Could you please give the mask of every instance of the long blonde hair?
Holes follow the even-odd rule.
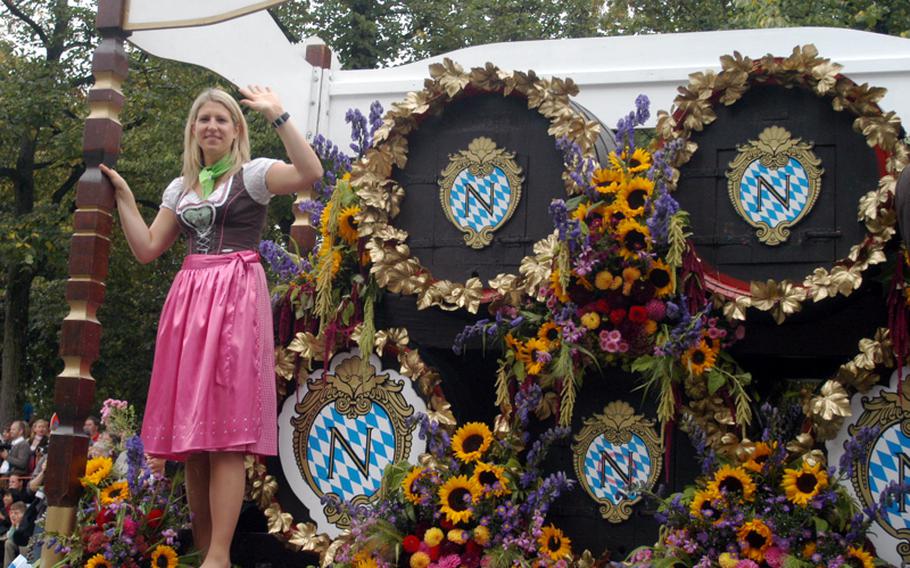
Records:
[[[223,90],[218,88],[209,88],[202,92],[194,101],[189,112],[184,133],[183,168],[182,173],[184,181],[184,192],[193,187],[204,164],[202,148],[197,144],[193,135],[193,126],[202,105],[208,102],[219,103],[227,109],[234,123],[238,128],[238,133],[230,151],[233,162],[233,168],[226,175],[231,176],[241,169],[243,164],[250,160],[250,147],[247,123],[239,105],[233,97]]]

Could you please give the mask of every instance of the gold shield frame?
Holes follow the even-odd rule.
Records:
[[[812,209],[819,195],[821,176],[825,170],[819,167],[822,161],[812,152],[813,145],[798,138],[793,138],[790,132],[779,126],[772,126],[763,130],[759,135],[757,140],[751,140],[746,144],[738,147],[739,153],[730,164],[727,172],[729,197],[740,217],[757,229],[756,235],[761,242],[772,247],[783,243],[790,237],[790,228],[805,218]],[[787,166],[791,158],[796,159],[801,165],[806,173],[809,188],[806,203],[795,219],[782,222],[773,227],[764,222],[753,220],[746,211],[740,198],[740,185],[748,167],[757,160],[765,167],[774,170]]]
[[[642,500],[642,492],[653,489],[663,465],[662,443],[653,427],[654,422],[640,415],[636,415],[632,406],[622,401],[614,401],[607,404],[602,413],[586,419],[582,428],[576,436],[573,446],[573,460],[576,476],[585,492],[595,501],[600,504],[599,511],[602,517],[612,523],[619,523],[628,519],[632,511],[632,506]],[[651,467],[644,485],[635,490],[636,496],[631,499],[621,499],[618,504],[597,496],[588,482],[585,472],[585,460],[588,449],[598,436],[603,435],[606,440],[617,445],[625,445],[631,441],[634,433],[645,443],[651,462]]]
[[[439,182],[440,191],[439,195],[442,207],[448,220],[464,233],[465,244],[474,249],[481,249],[489,245],[493,239],[493,233],[503,226],[512,216],[521,198],[523,178],[521,167],[515,162],[515,154],[499,148],[491,138],[479,137],[469,143],[468,149],[449,156],[450,162],[442,172]],[[510,187],[509,206],[502,219],[492,226],[484,227],[478,232],[474,228],[462,226],[451,207],[450,198],[454,183],[460,173],[467,168],[472,175],[482,178],[492,173],[495,166],[506,174]]]

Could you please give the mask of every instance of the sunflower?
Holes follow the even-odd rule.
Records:
[[[378,564],[375,558],[368,552],[363,549],[353,556],[352,563],[354,568],[377,568]]]
[[[172,547],[165,545],[157,545],[151,555],[151,568],[175,568],[178,566],[179,558],[177,552]]]
[[[715,492],[719,495],[728,494],[738,494],[747,500],[751,500],[756,489],[756,486],[749,474],[745,470],[740,467],[732,467],[728,465],[724,465],[715,473],[713,481],[709,483],[708,489]]]
[[[492,434],[489,428],[486,424],[479,422],[471,422],[464,425],[456,431],[451,441],[451,447],[457,458],[466,463],[478,461],[490,446],[493,439]]]
[[[130,497],[130,493],[128,483],[125,481],[118,481],[105,488],[100,494],[102,504],[107,505],[121,502]]]
[[[524,361],[525,359],[525,369],[528,375],[538,375],[543,369],[545,363],[538,358],[537,353],[549,353],[548,344],[544,341],[537,338],[530,338],[525,344]]]
[[[772,544],[772,531],[764,522],[758,519],[754,519],[747,522],[740,527],[737,532],[737,536],[740,542],[740,547],[743,554],[754,561],[759,563],[763,562],[765,553]]]
[[[716,361],[717,353],[702,339],[698,344],[690,348],[682,354],[681,361],[684,367],[694,376],[700,376],[707,370],[712,369]]]
[[[847,559],[848,559],[845,565],[856,566],[864,568],[874,568],[875,565],[874,556],[860,547],[849,547],[846,552]],[[852,562],[854,558],[859,564]]]
[[[608,223],[618,224],[625,220],[634,216],[625,201],[619,198],[603,210],[603,216]]]
[[[571,216],[574,219],[583,222],[586,220],[589,209],[588,205],[585,203],[579,203],[576,208],[572,211]]]
[[[571,543],[570,538],[566,537],[560,529],[551,524],[542,528],[541,534],[538,538],[539,550],[540,554],[549,558],[554,561],[566,558],[570,558],[572,554],[571,549]]]
[[[107,561],[103,555],[99,553],[91,557],[86,563],[84,568],[111,568],[112,565]]]
[[[690,505],[690,515],[696,518],[703,519],[706,517],[706,513],[710,513],[709,518],[717,519],[719,511],[712,503],[721,497],[716,491],[709,489],[697,491]]]
[[[508,484],[508,478],[505,477],[505,468],[497,465],[482,462],[478,462],[475,467],[472,480],[482,486],[485,492],[493,496],[503,496],[511,493]]]
[[[470,505],[477,502],[482,494],[482,487],[475,481],[464,475],[449,478],[439,489],[438,494],[441,503],[440,510],[451,524],[469,521],[473,514]]]
[[[613,166],[618,169],[627,166],[630,173],[636,173],[648,170],[651,165],[651,154],[647,151],[641,148],[636,148],[629,158],[624,150],[618,157],[615,152],[610,154],[610,161]]]
[[[622,190],[621,195],[626,204],[633,215],[641,215],[644,211],[645,204],[652,194],[654,189],[654,182],[646,178],[640,177],[633,177],[625,186]]]
[[[361,209],[356,206],[349,206],[341,211],[338,220],[338,232],[343,240],[352,245],[356,243],[358,238],[356,215],[360,213]]]
[[[405,498],[410,502],[416,505],[419,505],[421,501],[421,496],[415,487],[416,482],[421,479],[424,473],[424,468],[416,466],[411,469],[402,482],[402,487]]]
[[[320,232],[324,240],[329,237],[329,226],[331,219],[331,201],[325,205],[325,206],[320,216]]]
[[[595,171],[592,179],[598,192],[603,194],[608,193],[614,193],[620,190],[624,183],[624,176],[621,169],[612,168],[608,169],[599,169]]]
[[[743,465],[743,467],[757,473],[761,472],[765,464],[776,448],[776,443],[770,445],[765,442],[757,442],[747,461]]]
[[[550,283],[555,297],[561,302],[565,303],[569,301],[569,297],[561,282],[561,278],[559,269],[553,269],[550,276]]]
[[[621,246],[620,252],[623,257],[630,260],[638,258],[640,252],[649,250],[650,244],[650,235],[647,227],[630,218],[627,218],[620,222],[617,228],[618,236],[618,240]]]
[[[801,467],[796,469],[785,469],[781,487],[785,490],[787,499],[796,505],[807,506],[810,501],[818,495],[820,491],[828,486],[828,474],[818,462],[811,466],[804,460]]]
[[[539,328],[537,334],[537,338],[546,343],[549,350],[553,350],[559,346],[561,335],[561,328],[554,322],[548,321]]]
[[[84,488],[90,484],[95,485],[99,484],[111,473],[113,463],[110,457],[97,457],[91,459],[87,462],[85,476],[79,480]]]
[[[675,286],[673,270],[664,262],[658,259],[653,261],[647,276],[647,281],[655,287],[655,294],[659,297],[666,297],[673,293]]]

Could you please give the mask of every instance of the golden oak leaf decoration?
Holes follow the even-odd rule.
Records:
[[[849,397],[842,384],[834,380],[828,380],[823,385],[819,394],[811,399],[809,403],[809,416],[818,417],[825,422],[833,420],[837,417],[843,418],[848,417],[852,414],[851,410]]]
[[[315,552],[321,552],[327,549],[332,540],[325,534],[317,534],[317,529],[315,523],[300,523],[296,524],[288,541],[290,544],[300,550]]]
[[[815,90],[818,95],[825,95],[833,89],[837,81],[837,77],[842,69],[841,65],[826,60],[822,63],[813,67],[811,72],[812,76],[817,82],[815,86]]]
[[[288,531],[293,525],[293,519],[291,515],[283,512],[278,504],[273,504],[264,511],[267,522],[268,534],[282,534]]]

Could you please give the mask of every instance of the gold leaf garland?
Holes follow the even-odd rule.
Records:
[[[722,71],[716,74],[712,71],[691,74],[689,84],[680,88],[671,112],[658,111],[656,132],[663,144],[678,139],[684,145],[675,157],[673,183],[679,179],[679,168],[690,160],[698,146],[691,139],[693,133],[701,131],[716,119],[715,104],[733,105],[755,84],[776,84],[788,88],[802,88],[829,99],[835,111],[845,111],[856,115],[853,128],[865,137],[869,146],[880,150],[887,155],[886,170],[877,187],[862,197],[858,205],[858,219],[865,224],[868,232],[864,241],[852,248],[848,257],[837,261],[831,271],[820,267],[799,283],[786,281],[751,282],[749,294],[727,296],[723,312],[730,319],[744,320],[749,307],[770,312],[778,324],[799,311],[805,301],[818,302],[836,295],[848,296],[862,285],[862,272],[870,266],[885,261],[884,245],[895,233],[894,195],[897,175],[908,163],[908,148],[900,141],[901,122],[894,112],[884,113],[878,105],[886,89],[856,83],[840,74],[842,66],[820,56],[814,45],[796,46],[789,57],[782,58],[766,55],[756,62],[736,52],[720,57]]]
[[[245,460],[246,482],[246,498],[256,503],[266,516],[268,531],[284,542],[290,549],[321,554],[323,565],[330,564],[340,539],[346,538],[345,534],[334,540],[324,533],[318,533],[318,527],[314,522],[296,523],[291,514],[284,512],[276,497],[278,485],[273,475],[269,475],[266,465],[252,456],[247,456]],[[454,414],[440,387],[442,380],[437,371],[425,364],[417,351],[408,347],[409,335],[405,328],[391,328],[374,332],[373,349],[380,357],[385,351],[396,354],[400,368],[400,373],[411,380],[417,392],[426,402],[429,419],[452,429],[456,424]],[[313,361],[323,359],[324,338],[308,332],[299,332],[287,348],[278,348],[276,374],[280,390],[287,391],[286,369],[289,363],[294,366],[295,358],[300,357],[298,379],[305,380]],[[362,326],[357,326],[350,340],[356,343],[362,332]]]
[[[424,117],[439,114],[453,99],[473,93],[498,93],[505,97],[518,93],[527,99],[528,108],[538,112],[550,121],[549,133],[555,137],[566,137],[579,146],[586,157],[593,157],[593,147],[600,133],[599,123],[587,119],[571,108],[569,98],[578,94],[578,86],[570,79],[541,79],[532,71],[506,73],[491,63],[467,71],[446,57],[442,62],[430,65],[430,79],[426,80],[422,91],[409,93],[403,101],[393,104],[374,138],[374,144],[353,167],[351,180],[361,200],[362,212],[357,216],[359,236],[367,240],[366,247],[371,259],[371,272],[380,286],[390,292],[416,296],[419,310],[435,306],[448,311],[462,309],[476,314],[484,297],[484,285],[477,277],[461,283],[435,279],[411,252],[406,243],[408,233],[389,225],[398,213],[404,190],[391,178],[393,167],[403,168],[407,164],[408,142],[407,137]],[[523,258],[519,275],[501,274],[489,281],[486,287],[513,302],[527,293],[536,294],[541,284],[549,279],[556,242],[555,234],[534,245],[534,255]],[[580,190],[565,170],[562,175],[568,195]]]

